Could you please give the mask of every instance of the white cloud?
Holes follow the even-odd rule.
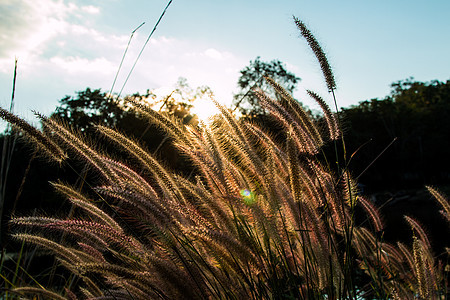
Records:
[[[150,45],[158,45],[165,44],[169,45],[174,42],[176,41],[176,39],[169,37],[163,36],[159,36],[161,37],[151,39],[149,42]],[[140,33],[136,33],[136,38],[139,34]]]
[[[222,53],[213,48],[208,48],[210,49],[205,50],[204,54],[208,57],[219,60],[223,59],[223,57]]]
[[[89,34],[101,40],[103,36],[96,31],[83,24],[89,23],[90,15],[94,15],[99,14],[100,8],[90,5],[80,7],[71,2],[69,3],[63,0],[22,0],[18,1],[10,0],[0,0],[0,25],[2,29],[0,35],[0,72],[4,70],[4,59],[10,60],[16,56],[22,60],[27,59],[36,59],[45,51],[50,43],[56,44],[68,38],[69,31],[75,34]]]
[[[220,102],[230,102],[232,96],[231,92],[235,89],[240,70],[247,60],[234,56],[232,53],[214,48],[196,44],[194,42],[172,39],[162,37],[155,39],[153,44],[149,45],[149,48],[145,50],[141,60],[132,77],[131,87],[137,86],[138,82],[143,86],[148,79],[159,86],[170,84],[173,85],[180,76],[187,78],[189,84],[193,87],[207,85],[211,87]],[[134,55],[130,53],[130,58]]]
[[[90,74],[94,73],[108,75],[112,74],[115,70],[115,66],[109,61],[103,57],[97,58],[90,60],[85,58],[75,57],[54,57],[50,59],[51,63],[69,73],[70,74]]]
[[[83,11],[90,14],[98,14],[100,13],[100,9],[101,8],[90,5],[87,5],[89,6],[82,6],[81,9]]]
[[[80,36],[84,39],[88,39],[87,41],[95,40],[97,42],[108,43],[112,46],[117,42],[121,42],[125,41],[125,37],[112,36],[106,37],[105,35],[98,31],[92,28],[89,28],[85,26],[78,24],[69,24],[68,27],[67,33],[73,34],[75,36],[80,37]],[[65,39],[69,39],[66,35]],[[86,42],[86,40],[83,41]]]
[[[56,106],[56,100],[87,87],[100,88],[104,91],[109,91],[129,38],[129,35],[116,35],[103,32],[96,27],[83,25],[101,11],[91,7],[82,7],[59,0],[45,0],[39,1],[25,0],[19,5],[20,13],[14,13],[12,19],[0,22],[8,25],[11,32],[0,32],[0,46],[7,44],[7,47],[0,47],[0,73],[1,85],[6,91],[10,84],[9,76],[12,72],[12,65],[17,54],[19,61],[20,90],[16,97],[22,107],[48,112],[48,107]],[[229,103],[241,68],[246,64],[247,60],[237,57],[231,53],[214,45],[200,44],[190,41],[155,35],[148,44],[122,93],[127,94],[161,87],[172,88],[180,76],[185,77],[193,88],[204,85],[210,86],[214,92],[218,101],[224,103]],[[137,32],[132,41],[115,86],[114,92],[120,91],[147,36]],[[0,18],[4,15],[2,9],[6,0],[0,0]],[[8,93],[1,92],[0,99],[8,99]],[[20,91],[24,91],[23,95],[27,95],[27,99],[20,99]],[[11,8],[15,1],[10,1]],[[29,93],[24,92],[28,87]],[[84,13],[84,18],[79,17]]]
[[[2,28],[2,33],[0,36],[0,56],[2,58],[15,55],[26,56],[37,53],[41,50],[41,46],[47,41],[58,34],[64,33],[67,24],[64,18],[74,9],[73,5],[67,5],[60,1],[45,0],[37,1],[29,0],[15,1],[7,0],[0,4],[0,21]]]

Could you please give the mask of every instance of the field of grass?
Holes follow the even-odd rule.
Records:
[[[320,128],[293,97],[270,78],[265,78],[278,95],[276,100],[256,89],[261,104],[282,129],[276,138],[254,123],[236,118],[232,111],[216,103],[221,112],[208,124],[186,126],[173,117],[156,111],[141,102],[128,99],[127,106],[145,116],[164,131],[169,141],[194,165],[194,170],[185,176],[171,170],[137,141],[111,128],[97,125],[98,134],[129,154],[124,162],[110,156],[70,126],[56,119],[38,115],[44,128],[40,131],[4,109],[0,109],[0,116],[22,132],[51,162],[63,165],[68,157],[76,157],[101,179],[101,185],[92,186],[87,183],[80,189],[68,183],[53,182],[54,189],[70,202],[72,209],[63,216],[38,215],[13,218],[10,224],[14,231],[13,237],[23,247],[13,259],[17,268],[7,269],[1,265],[3,299],[23,297],[30,299],[324,299],[442,299],[447,296],[448,255],[434,256],[428,236],[420,224],[408,215],[404,217],[413,232],[408,242],[387,243],[384,238],[384,225],[378,208],[360,193],[347,165],[349,157],[346,151],[339,118],[322,98],[311,90],[307,93],[321,105],[327,127]],[[33,253],[27,245],[35,245],[56,257],[57,265],[44,272],[63,279],[53,286],[42,286],[19,262]],[[294,19],[298,28],[317,58],[336,108],[334,76],[325,55],[315,38],[300,20]],[[450,203],[437,189],[427,187],[442,208],[442,214],[450,222]],[[322,147],[330,144],[335,146],[336,157],[323,157]],[[363,211],[362,221],[356,221],[356,210]]]

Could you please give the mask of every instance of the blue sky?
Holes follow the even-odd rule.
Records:
[[[367,99],[383,97],[389,93],[391,83],[412,76],[417,80],[426,81],[437,79],[443,81],[450,79],[450,0],[413,1],[393,0],[365,1],[297,0],[263,1],[250,0],[242,1],[174,0],[148,45],[124,89],[124,93],[143,92],[147,89],[171,88],[180,76],[187,78],[191,86],[209,85],[219,101],[226,104],[231,102],[233,92],[237,92],[236,83],[241,69],[257,56],[264,60],[280,59],[293,72],[302,79],[294,95],[310,107],[317,108],[304,93],[304,89],[312,89],[330,100],[318,66],[304,40],[300,39],[292,19],[293,14],[303,20],[318,38],[327,53],[337,80],[339,106],[348,106]],[[135,33],[114,92],[120,90],[126,75],[167,1],[81,0],[0,0],[0,106],[9,107],[15,56],[18,58],[18,70],[15,111],[26,119],[33,120],[32,109],[48,114],[56,107],[58,99],[89,87],[109,91],[131,32],[142,22],[147,23]],[[210,111],[208,104],[202,103],[201,107]]]

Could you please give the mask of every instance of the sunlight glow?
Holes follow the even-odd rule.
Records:
[[[200,120],[206,122],[214,115],[219,113],[218,109],[212,101],[212,100],[205,98],[202,98],[198,99],[193,102],[193,106],[191,109],[191,113],[197,115],[199,119]]]

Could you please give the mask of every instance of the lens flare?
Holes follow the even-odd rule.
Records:
[[[244,189],[240,191],[240,195],[243,197],[243,201],[248,205],[250,205],[254,203],[255,199],[254,200],[254,195],[251,191],[247,189]]]

